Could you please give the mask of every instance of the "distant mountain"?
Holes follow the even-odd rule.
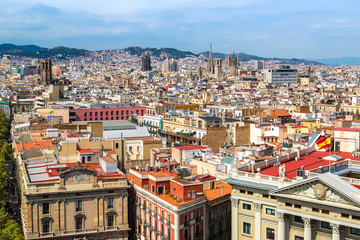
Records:
[[[261,60],[278,60],[280,64],[286,64],[297,65],[301,64],[310,65],[323,65],[322,63],[315,61],[308,60],[304,59],[298,59],[294,58],[290,59],[278,58],[268,58],[251,55],[243,53],[239,53],[239,61]],[[213,52],[213,58],[220,58],[225,59],[225,55],[226,54],[222,53]],[[209,51],[207,51],[205,52],[199,53],[199,55],[203,55],[207,57],[209,56]]]
[[[0,45],[0,52],[21,52],[38,51],[42,51],[47,50],[47,48],[43,48],[35,45],[25,45],[21,46],[12,44],[5,43]]]
[[[345,57],[341,58],[336,58],[318,59],[311,59],[311,60],[315,61],[328,65],[332,66],[349,65],[360,65],[360,58],[352,57]]]
[[[172,48],[144,48],[135,46],[131,47],[128,47],[123,50],[126,51],[133,55],[141,56],[143,54],[147,51],[150,52],[152,56],[154,56],[158,57],[162,54],[166,54],[169,58],[176,58],[174,59],[183,58],[189,56],[195,56],[197,55],[193,53],[188,51],[183,51]]]
[[[0,55],[7,54],[15,55],[20,56],[24,56],[38,58],[50,58],[56,56],[60,58],[82,56],[89,51],[84,49],[69,48],[61,46],[50,49],[48,48],[44,48],[34,45],[25,45],[21,46],[12,44],[6,44],[8,43],[4,44],[0,44]]]

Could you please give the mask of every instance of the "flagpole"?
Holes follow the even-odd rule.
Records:
[[[331,163],[330,161],[331,157],[330,159],[331,153],[331,139],[330,137],[330,141],[329,154],[329,171],[331,174]]]

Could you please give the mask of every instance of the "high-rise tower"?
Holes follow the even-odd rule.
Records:
[[[141,60],[141,70],[144,71],[150,71],[151,69],[151,61],[150,56],[146,53],[148,52],[145,52],[142,57]]]
[[[51,60],[49,59],[43,59],[40,61],[40,65],[41,83],[43,85],[48,85],[52,84],[52,69]]]

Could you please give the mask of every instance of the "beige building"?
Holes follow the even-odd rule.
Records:
[[[232,186],[232,239],[250,239],[261,240],[265,239],[288,240],[323,240],[328,239],[337,240],[360,239],[360,193],[357,176],[339,172],[340,176],[330,173],[319,173],[329,171],[324,167],[311,173],[307,179],[303,180],[296,176],[297,180],[291,180],[284,177],[269,176],[238,171],[234,171],[231,178],[224,180]],[[356,166],[356,161],[346,160],[333,165],[332,171],[336,172],[351,168],[356,172],[360,169]]]
[[[17,156],[17,165],[18,165],[21,190],[21,211],[22,223],[25,239],[66,239],[121,240],[128,239],[130,229],[128,222],[128,185],[127,180],[122,172],[118,170],[116,160],[106,153],[100,155],[98,159],[94,158],[90,163],[80,164],[79,160],[76,164],[57,162],[56,157],[50,153],[44,157],[30,158],[28,156],[34,155],[34,151],[25,151]]]

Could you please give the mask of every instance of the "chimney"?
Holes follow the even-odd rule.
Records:
[[[170,173],[171,172],[170,167],[170,157],[168,157],[168,172]]]
[[[222,186],[221,191],[221,196],[225,195],[224,194],[224,186]]]

